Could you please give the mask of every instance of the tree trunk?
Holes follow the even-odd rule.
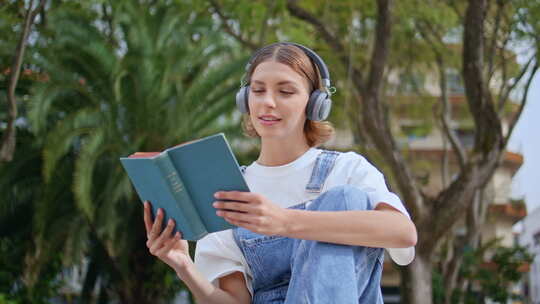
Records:
[[[16,145],[16,128],[15,123],[18,114],[17,107],[17,103],[15,93],[25,52],[27,41],[30,31],[36,15],[43,9],[44,11],[45,0],[40,0],[40,1],[35,9],[33,9],[34,0],[31,0],[29,4],[28,10],[26,11],[20,39],[19,39],[11,67],[7,93],[8,109],[8,118],[6,130],[4,132],[0,146],[0,161],[4,161],[8,162],[12,161]]]
[[[422,254],[417,252],[415,259],[411,264],[406,267],[401,268],[401,278],[402,282],[401,297],[401,303],[410,304],[431,304],[433,299],[432,288],[432,261],[431,254]]]

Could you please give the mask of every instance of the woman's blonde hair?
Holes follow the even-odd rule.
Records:
[[[307,79],[310,86],[310,93],[317,89],[322,89],[319,73],[316,66],[312,63],[310,58],[299,47],[288,44],[272,44],[258,51],[256,57],[252,59],[250,66],[246,73],[246,80],[249,85],[253,72],[258,65],[263,62],[273,60],[288,66]],[[314,121],[307,119],[304,125],[304,132],[309,146],[314,147],[318,146],[330,140],[333,136],[335,131],[331,123],[327,121]],[[260,137],[256,131],[251,121],[249,114],[244,114],[242,122],[242,127],[244,134],[250,137]]]

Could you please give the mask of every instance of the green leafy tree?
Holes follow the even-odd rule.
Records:
[[[521,280],[524,272],[534,260],[534,256],[528,251],[526,247],[516,245],[512,247],[505,247],[500,244],[501,239],[494,239],[476,248],[470,247],[464,248],[463,263],[460,264],[460,280],[464,287],[462,288],[454,288],[452,291],[451,303],[484,303],[487,299],[499,303],[506,303],[510,300],[523,300],[521,296],[511,293],[510,288]],[[445,293],[443,290],[448,286],[440,274],[437,271],[434,275],[434,290],[439,290],[442,292],[434,293],[435,303],[441,303],[445,302]]]
[[[17,79],[13,97],[17,104],[19,114],[19,118],[14,125],[17,130],[17,140],[20,146],[10,162],[0,162],[0,191],[3,195],[0,201],[0,303],[48,303],[50,298],[58,296],[62,280],[56,276],[62,270],[62,252],[56,252],[50,256],[49,263],[43,267],[40,279],[33,284],[27,284],[30,278],[25,273],[27,266],[31,261],[26,258],[28,252],[35,252],[36,246],[34,241],[35,221],[36,208],[34,202],[38,201],[44,189],[40,170],[42,163],[40,145],[34,135],[29,132],[27,120],[24,120],[32,86],[41,81],[39,74],[32,69],[32,59],[35,54],[35,48],[27,47],[25,52],[17,48],[17,44],[21,44],[21,36],[24,29],[23,22],[25,18],[25,5],[21,2],[10,1],[0,5],[0,29],[2,45],[0,53],[0,104],[8,105],[8,93],[10,85],[13,81],[13,58],[20,54],[21,61],[20,66],[21,72]],[[8,107],[2,107],[0,114],[0,121],[5,122],[14,117],[9,114]],[[4,135],[8,129],[7,123],[1,129],[0,134]],[[31,33],[35,33],[29,25],[27,31]],[[67,187],[67,184],[58,183],[59,187]],[[42,22],[38,29],[43,29]]]
[[[0,164],[0,171],[3,178],[0,179],[0,192],[3,193],[0,208],[0,303],[40,303],[48,303],[51,298],[59,296],[59,290],[63,282],[57,275],[63,269],[62,261],[63,253],[58,251],[49,253],[48,262],[40,272],[39,280],[29,283],[33,279],[26,273],[27,267],[32,261],[28,259],[28,253],[36,251],[36,245],[34,241],[34,233],[37,223],[36,206],[35,202],[39,201],[44,192],[43,181],[40,170],[42,163],[40,155],[40,147],[36,142],[36,137],[23,128],[18,133],[18,140],[20,144],[18,151],[11,162]],[[68,187],[68,184],[59,182],[58,186]],[[69,172],[63,168],[59,168],[65,175]]]
[[[484,189],[501,163],[509,139],[526,102],[531,81],[539,68],[537,1],[393,1],[389,0],[359,1],[288,0],[259,2],[215,0],[209,3],[220,19],[224,31],[248,48],[266,42],[258,39],[258,29],[268,29],[279,40],[292,40],[309,45],[319,53],[331,67],[333,83],[340,89],[333,99],[336,111],[331,118],[339,126],[346,126],[353,130],[355,148],[365,152],[386,174],[395,190],[399,193],[411,214],[419,233],[415,260],[407,267],[401,267],[403,302],[408,303],[432,303],[432,275],[442,243],[453,232],[459,218],[466,218],[467,234],[464,243],[450,241],[452,247],[462,248],[467,244],[476,246],[479,238],[478,232],[485,216],[485,200],[480,199]],[[437,127],[447,148],[441,165],[442,187],[433,192],[425,188],[426,177],[418,172],[416,163],[409,157],[406,144],[397,138],[404,135],[398,124],[406,108],[409,113],[421,108],[425,111],[413,114],[422,121],[419,132],[424,134]],[[418,90],[419,85],[395,86],[394,73],[409,77],[425,73],[437,76],[442,97],[430,98]],[[447,68],[452,68],[463,85],[464,103],[454,114],[446,93],[450,82],[445,75]],[[456,253],[442,274],[450,285],[454,283],[462,256]],[[508,51],[513,43],[532,49],[525,64],[517,66],[513,52]],[[470,143],[462,142],[452,124],[457,121],[467,124],[474,134]],[[403,93],[405,87],[409,94],[405,108],[394,95]],[[448,165],[451,156],[456,160],[454,167]]]
[[[1,175],[1,185],[17,185],[17,189],[27,188],[32,195],[12,211],[8,208],[3,209],[3,215],[18,216],[25,214],[24,205],[32,210],[30,238],[33,244],[24,250],[25,265],[21,282],[31,289],[36,288],[49,272],[47,267],[61,254],[62,267],[82,266],[83,272],[81,301],[87,303],[98,301],[102,303],[115,299],[123,303],[154,303],[172,297],[182,285],[171,270],[148,253],[140,203],[118,159],[137,151],[157,151],[172,145],[217,132],[225,132],[231,139],[239,135],[238,118],[233,115],[234,97],[245,59],[239,60],[229,42],[221,37],[206,11],[197,10],[197,2],[172,3],[165,1],[140,2],[128,1],[99,1],[93,4],[67,2],[55,7],[47,17],[47,30],[41,32],[36,44],[37,52],[33,69],[45,79],[31,90],[31,105],[24,117],[34,137],[32,144],[36,147],[28,156],[37,159],[32,174],[22,171],[20,176],[37,180],[30,186],[12,174]],[[17,158],[12,164],[13,168],[21,168],[26,160]]]

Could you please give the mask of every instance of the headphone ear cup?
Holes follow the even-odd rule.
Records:
[[[326,120],[329,115],[331,108],[332,104],[331,100],[327,94],[326,98],[323,99],[321,103],[321,106],[319,112],[319,120]]]
[[[324,120],[328,115],[330,110],[331,104],[328,94],[319,90],[316,90],[311,93],[306,110],[306,115],[309,120],[318,121]]]
[[[314,114],[314,109],[317,102],[317,99],[320,94],[320,91],[318,90],[314,90],[310,95],[306,109],[306,115],[307,119],[312,120],[317,117]]]
[[[249,113],[248,95],[249,93],[249,85],[240,88],[236,95],[236,105],[238,110],[242,113]]]

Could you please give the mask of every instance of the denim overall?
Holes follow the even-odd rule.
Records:
[[[241,227],[233,228],[233,237],[243,253],[252,273],[253,295],[252,303],[258,304],[277,303],[297,304],[304,303],[337,303],[341,304],[356,303],[376,304],[383,303],[380,286],[384,249],[358,246],[343,245],[309,240],[295,239],[276,235],[270,236],[257,234]],[[373,209],[367,194],[356,187],[348,185],[341,185],[330,189],[311,201],[298,204],[289,208],[294,209],[324,211],[367,210]],[[306,188],[309,193],[320,193],[326,179],[332,169],[339,152],[323,150],[319,155]],[[242,172],[246,169],[243,165]]]

